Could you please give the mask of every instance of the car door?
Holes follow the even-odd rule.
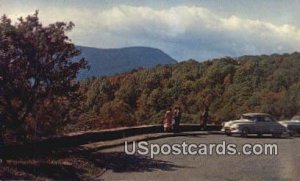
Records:
[[[272,118],[268,116],[265,116],[263,117],[264,121],[264,132],[268,134],[272,134],[272,133],[276,132],[277,127],[276,123]]]
[[[255,128],[253,133],[259,133],[263,134],[265,130],[264,126],[265,128],[265,126],[263,117],[259,116],[256,116],[254,120],[255,120],[255,124],[254,128]]]

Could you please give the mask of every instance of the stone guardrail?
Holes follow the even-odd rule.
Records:
[[[4,153],[8,157],[18,157],[20,154],[25,155],[36,154],[36,149],[40,152],[50,151],[63,148],[74,147],[85,144],[94,142],[105,141],[123,138],[139,135],[153,133],[160,133],[164,131],[162,125],[143,125],[145,126],[126,127],[111,129],[91,131],[86,131],[71,133],[61,136],[50,138],[45,139],[41,141],[23,145],[10,145],[3,147],[0,151],[0,155]],[[200,131],[201,127],[196,124],[181,124],[180,127],[180,132]],[[208,125],[206,131],[217,131],[221,129],[221,126],[213,125]]]
[[[64,145],[65,146],[76,146],[88,143],[100,141],[104,141],[122,138],[138,135],[144,134],[155,133],[159,133],[163,132],[163,128],[162,125],[143,125],[145,126],[126,127],[111,129],[95,131],[88,131],[84,132],[72,133],[59,137],[53,138],[46,140],[42,141],[45,143],[50,146],[53,145],[60,143]],[[194,124],[182,124],[179,129],[183,132],[196,131],[200,131],[201,129],[200,125]],[[209,125],[208,124],[206,131],[214,131],[221,130],[221,126]]]

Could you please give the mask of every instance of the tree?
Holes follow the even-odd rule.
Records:
[[[115,99],[115,100],[106,103],[101,107],[100,114],[102,118],[102,122],[103,121],[101,126],[105,128],[120,127],[127,126],[131,126],[136,125],[136,123],[135,116],[134,116],[132,108],[122,100]]]
[[[73,29],[74,23],[57,22],[44,27],[39,21],[37,10],[34,15],[29,15],[24,19],[21,17],[15,25],[12,25],[11,20],[4,15],[0,21],[0,111],[4,118],[4,123],[8,130],[12,130],[23,138],[29,138],[31,128],[38,129],[38,125],[56,125],[41,123],[47,121],[51,122],[58,113],[52,109],[58,109],[60,116],[68,116],[72,107],[79,103],[80,97],[77,93],[78,83],[75,79],[79,70],[87,67],[87,63],[83,58],[78,61],[73,61],[74,57],[81,54],[65,33]],[[53,103],[59,106],[51,107]],[[51,108],[49,113],[44,111]],[[43,118],[48,113],[46,120]]]
[[[105,103],[113,99],[114,98],[112,85],[108,79],[101,78],[93,81],[89,87],[86,93],[86,99],[85,110],[88,111],[94,111],[97,113],[99,113],[100,107]]]

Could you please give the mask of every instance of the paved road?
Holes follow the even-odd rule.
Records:
[[[128,155],[124,153],[124,146],[121,146],[101,151],[102,158],[98,158],[104,160],[104,164],[107,169],[100,178],[107,180],[192,180],[280,180],[300,180],[300,138],[286,138],[282,139],[265,137],[261,138],[251,137],[253,138],[228,137],[221,135],[200,135],[198,136],[187,136],[173,137],[149,141],[149,143],[156,143],[160,144],[167,143],[173,144],[183,142],[200,144],[205,143],[220,143],[224,140],[227,143],[233,143],[237,144],[239,149],[244,143],[277,143],[279,148],[277,156],[254,156],[238,155],[234,156],[214,155],[210,156],[196,155],[167,155],[159,155],[152,159],[148,156],[138,155]]]

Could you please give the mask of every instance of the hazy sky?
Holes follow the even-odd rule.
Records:
[[[202,60],[225,56],[236,56],[248,54],[267,54],[300,51],[300,0],[271,0],[267,1],[259,0],[246,1],[238,0],[180,0],[152,0],[146,1],[136,0],[34,0],[0,0],[0,14],[6,14],[15,21],[19,17],[34,13],[35,10],[39,10],[39,16],[44,25],[57,21],[73,21],[76,25],[70,36],[75,44],[101,48],[115,48],[129,46],[146,46],[159,48],[179,61],[191,58]]]

